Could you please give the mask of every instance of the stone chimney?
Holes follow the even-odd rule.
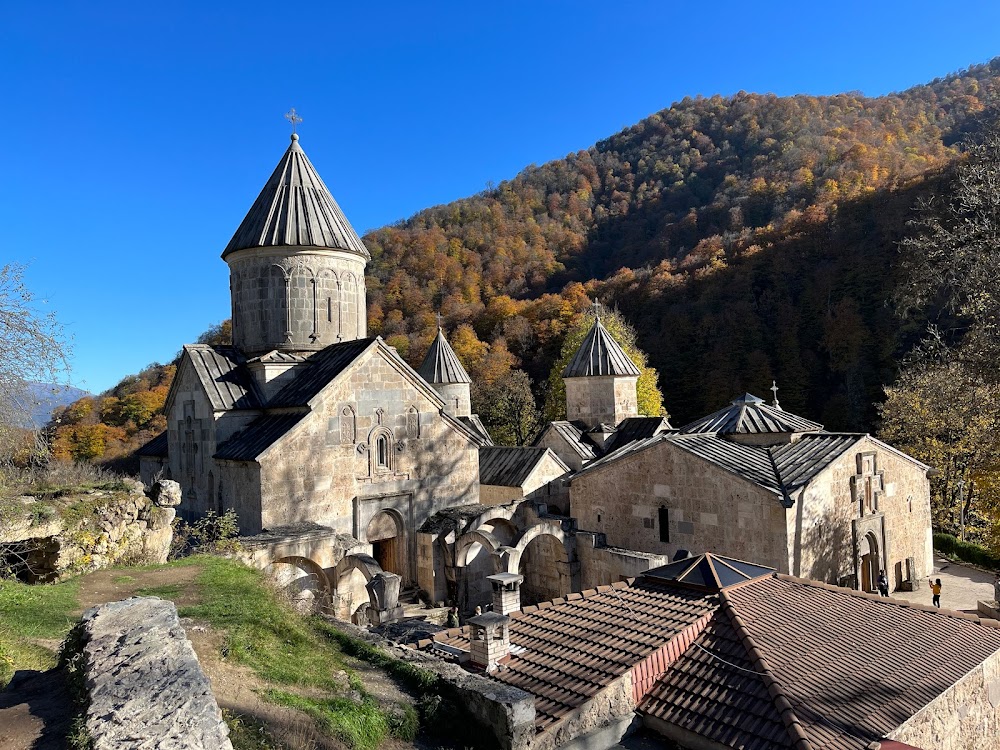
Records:
[[[470,627],[470,659],[474,665],[483,669],[489,674],[498,670],[500,663],[508,658],[510,653],[509,617],[493,612],[487,612],[467,620]]]
[[[520,585],[524,579],[522,575],[505,572],[487,576],[493,589],[493,612],[505,616],[520,610]]]

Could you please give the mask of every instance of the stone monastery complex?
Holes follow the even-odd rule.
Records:
[[[746,393],[712,414],[676,430],[664,418],[637,413],[637,369],[598,319],[565,371],[567,420],[547,424],[532,448],[497,447],[471,408],[469,376],[441,330],[416,371],[379,337],[367,337],[364,270],[370,255],[293,135],[291,144],[221,256],[230,267],[233,346],[187,345],[167,401],[168,429],[140,450],[144,482],[162,475],[181,484],[186,518],[235,509],[249,560],[275,574],[297,598],[359,624],[390,628],[401,619],[400,596],[456,604],[469,626],[410,638],[412,645],[492,674],[532,698],[531,747],[552,747],[637,711],[647,725],[689,747],[870,747],[857,732],[821,719],[830,707],[796,681],[797,648],[818,634],[780,625],[767,601],[788,601],[787,613],[825,623],[831,638],[850,637],[837,623],[837,608],[877,624],[854,624],[853,649],[873,637],[890,639],[930,632],[945,615],[884,603],[871,595],[883,570],[893,590],[908,590],[933,571],[928,467],[866,434],[827,433],[820,425]],[[999,725],[998,630],[966,622],[954,631],[977,646],[924,697],[950,691],[969,670],[981,670],[977,691],[993,678],[997,700],[979,697],[974,720]],[[840,685],[874,684],[891,661],[844,662],[835,650],[813,655],[808,667],[835,676]],[[928,701],[920,698],[866,721],[865,737],[876,740],[894,732],[926,742],[931,729],[906,724]],[[691,648],[723,649],[746,674],[742,688]],[[733,719],[732,691],[752,693],[759,721],[756,730]],[[727,688],[696,700],[686,675]],[[695,708],[699,700],[715,706],[720,716],[706,725]],[[554,672],[549,656],[581,667]],[[905,691],[906,675],[895,674],[893,688]],[[920,659],[906,659],[907,669],[919,670]],[[878,634],[892,622],[897,635]]]

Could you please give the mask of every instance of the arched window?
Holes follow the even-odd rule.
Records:
[[[371,475],[391,473],[394,469],[393,434],[386,428],[378,428],[369,435],[369,445]]]
[[[388,469],[390,452],[388,436],[383,434],[376,438],[375,452],[376,462],[376,467],[380,469]]]

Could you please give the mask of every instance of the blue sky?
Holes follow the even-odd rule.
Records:
[[[87,2],[0,4],[0,91],[5,107],[0,123],[0,199],[4,226],[0,262],[28,262],[28,284],[74,335],[74,384],[97,393],[153,361],[169,361],[182,345],[229,314],[227,267],[218,257],[288,143],[288,124],[281,116],[293,105],[303,117],[300,141],[359,233],[406,217],[425,207],[472,194],[523,169],[583,148],[686,96],[754,92],[829,94],[854,90],[875,95],[906,88],[1000,55],[1000,4],[908,2],[773,3],[577,2],[436,3],[232,2]]]

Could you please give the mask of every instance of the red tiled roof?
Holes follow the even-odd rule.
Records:
[[[835,750],[861,750],[894,730],[1000,648],[1000,630],[973,617],[865,594],[788,576],[762,578],[722,592],[722,610],[688,652],[663,675],[637,709],[729,746],[752,750],[783,749],[799,738],[799,746]]]
[[[982,624],[978,618],[854,592],[787,576],[778,576],[724,594],[743,617],[814,746],[828,748],[862,748],[899,726],[1000,648],[1000,629]]]
[[[693,732],[721,745],[746,750],[862,750],[885,737],[1000,649],[1000,623],[959,613],[920,606],[783,575],[752,578],[714,591],[700,591],[650,576],[574,594],[511,614],[512,658],[492,677],[536,696],[536,730],[545,731],[629,671],[638,712]],[[468,628],[447,630],[417,645],[422,648],[440,644],[469,650]]]
[[[794,747],[794,743],[775,705],[759,666],[748,653],[728,616],[720,609],[692,646],[670,669],[665,672],[637,707],[637,711],[683,728],[726,746],[750,750],[775,750]],[[720,668],[723,659],[726,668]]]
[[[543,731],[632,669],[639,662],[693,624],[709,615],[719,605],[716,597],[639,578],[631,586],[621,583],[575,594],[513,613],[510,623],[511,642],[515,652],[506,667],[492,676],[536,696],[536,729]],[[435,636],[434,642],[468,650],[468,628],[448,630]],[[419,644],[422,648],[431,642],[426,641]]]

